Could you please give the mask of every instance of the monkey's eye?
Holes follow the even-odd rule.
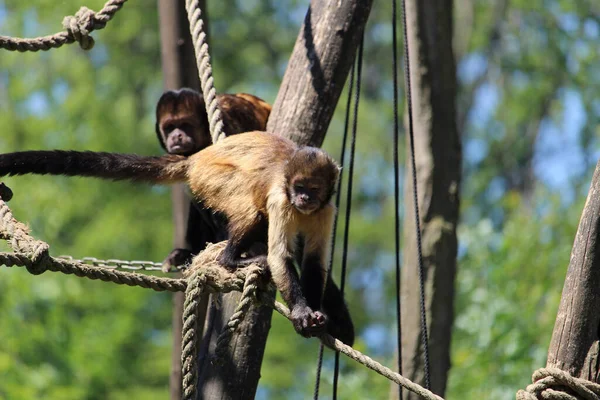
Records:
[[[163,129],[165,133],[169,133],[173,131],[175,129],[175,125],[171,124],[168,124],[164,126]]]
[[[303,190],[305,186],[303,185],[305,184],[299,183],[295,183],[294,185],[294,189],[297,191]]]
[[[317,185],[311,185],[309,188],[310,190],[315,192],[318,191],[320,187]]]
[[[187,133],[189,133],[193,131],[193,126],[191,124],[187,123],[183,123],[180,128],[182,130]]]

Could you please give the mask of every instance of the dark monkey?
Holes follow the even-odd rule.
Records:
[[[221,256],[220,263],[230,267],[238,267],[254,262],[267,262],[276,286],[291,309],[293,324],[297,332],[305,336],[317,335],[324,331],[327,321],[326,315],[321,311],[326,283],[332,225],[336,208],[330,203],[339,174],[339,167],[324,151],[317,148],[297,145],[291,141],[276,135],[262,132],[250,132],[229,137],[190,156],[169,155],[154,157],[109,153],[62,151],[29,151],[0,155],[0,176],[32,173],[77,176],[86,176],[117,180],[129,180],[163,184],[186,182],[196,198],[201,199],[207,207],[227,216],[229,240]],[[242,254],[256,241],[268,243],[268,255],[242,258]],[[298,236],[305,242],[300,278],[294,266],[294,259]],[[350,326],[331,333],[346,343],[352,343],[354,336],[350,318]],[[331,329],[346,317],[341,310],[337,310]],[[340,296],[332,303],[343,304]]]
[[[170,154],[179,154],[188,156],[212,144],[203,94],[188,88],[163,92],[157,104],[155,130],[161,146]],[[207,242],[217,242],[227,239],[226,222],[222,217],[204,208],[201,202],[192,200],[190,205],[185,239],[190,248],[174,248],[163,262],[163,270],[168,271],[177,266],[191,263],[192,258],[206,247]],[[264,131],[272,107],[258,97],[243,93],[217,95],[217,100],[221,111],[226,135],[231,135],[255,130]]]

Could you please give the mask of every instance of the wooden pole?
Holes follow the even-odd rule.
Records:
[[[431,390],[440,396],[444,395],[450,363],[450,342],[453,317],[454,283],[457,265],[457,228],[459,213],[459,191],[461,176],[461,142],[456,123],[456,74],[452,43],[452,0],[406,0],[406,15],[410,65],[415,157],[417,180],[420,226],[422,238],[423,271],[429,355],[429,367]],[[402,375],[422,385],[425,384],[424,350],[422,337],[424,333],[421,318],[419,271],[413,187],[413,170],[411,160],[408,124],[404,124],[407,128],[406,139],[406,162],[404,198],[403,263],[401,285],[402,313],[401,317],[402,335]],[[419,398],[413,393],[403,390],[403,400]],[[398,398],[398,386],[393,384],[393,398]]]
[[[325,0],[312,0],[299,34],[268,124],[268,130],[291,138],[299,143],[321,144],[351,66],[371,8],[372,0],[347,0],[335,3]],[[260,375],[260,369],[272,314],[270,307],[252,307],[233,338],[230,348],[231,352],[223,365],[212,365],[211,361],[217,336],[237,304],[239,294],[224,295],[221,306],[211,305],[207,320],[208,324],[199,354],[199,374],[197,399],[254,399]]]
[[[189,24],[185,7],[185,0],[158,0],[163,80],[164,90],[178,89],[182,87],[188,87],[199,90],[200,86],[194,55],[194,51],[189,30]],[[184,293],[173,293],[172,327],[173,342],[170,376],[170,396],[171,400],[181,399],[181,385],[182,379],[181,358],[182,320]],[[185,190],[185,185],[179,184],[172,187],[172,199],[174,230],[173,244],[175,248],[190,248],[185,238],[190,203],[190,199]],[[200,309],[204,311],[204,315],[200,315],[199,330],[203,327],[208,300],[208,296],[204,295],[200,304]],[[208,28],[206,21],[206,1],[201,1],[206,33]]]
[[[573,247],[552,337],[548,353],[547,367],[555,367],[568,372],[573,376],[599,383],[600,358],[599,360],[600,323],[600,161],[596,167],[587,199],[580,221]]]

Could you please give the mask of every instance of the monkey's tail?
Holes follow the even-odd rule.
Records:
[[[0,176],[29,174],[78,176],[93,177],[114,180],[127,180],[161,184],[166,184],[187,181],[188,160],[186,157],[177,155],[151,156],[142,156],[131,154],[125,154],[87,151],[83,152],[73,151],[51,150],[53,151],[29,151],[0,154]]]

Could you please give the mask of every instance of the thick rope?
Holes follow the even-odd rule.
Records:
[[[86,7],[81,7],[77,13],[73,16],[68,16],[63,19],[62,23],[65,30],[52,35],[34,38],[20,38],[5,36],[0,36],[0,48],[9,50],[22,52],[29,51],[35,52],[41,50],[45,51],[54,48],[58,48],[66,44],[78,42],[81,48],[85,50],[91,49],[94,45],[94,39],[89,35],[95,30],[103,29],[106,25],[121,8],[127,0],[108,0],[100,11],[96,13]]]
[[[9,192],[0,183],[0,238],[7,240],[17,253],[0,252],[0,265],[27,267],[30,272],[38,274],[47,270],[105,281],[153,289],[159,291],[186,291],[186,300],[184,308],[184,324],[182,350],[182,359],[184,367],[184,398],[191,399],[196,393],[196,350],[197,300],[202,291],[226,293],[233,291],[244,291],[246,300],[251,299],[251,293],[259,294],[261,301],[270,306],[290,320],[289,309],[261,290],[257,291],[261,286],[259,279],[264,276],[260,267],[239,268],[232,273],[214,264],[225,243],[223,242],[208,246],[206,250],[195,258],[190,269],[191,276],[187,279],[162,278],[130,272],[124,272],[106,268],[88,266],[77,261],[56,259],[48,255],[48,245],[30,236],[25,225],[15,219],[1,196]],[[443,400],[442,398],[359,352],[326,334],[320,337],[322,343],[334,350],[342,353],[398,384],[428,400]],[[243,317],[244,309],[248,303],[237,306],[241,313],[239,318]],[[230,321],[235,328],[239,322]]]
[[[555,368],[541,368],[534,372],[532,379],[532,383],[524,390],[519,390],[516,395],[516,400],[578,400],[582,399],[589,400],[600,400],[600,384],[571,376],[568,372]]]
[[[201,273],[199,268],[188,281],[188,285],[185,296],[183,319],[183,329],[182,352],[181,356],[182,360],[182,370],[183,380],[182,385],[183,395],[183,399],[194,399],[196,394],[197,372],[198,368],[197,361],[197,343],[199,340],[197,333],[198,321],[198,302],[202,293],[205,281],[205,277]]]
[[[8,267],[26,267],[29,272],[35,275],[41,274],[46,271],[61,272],[65,274],[71,274],[81,277],[124,285],[141,287],[158,291],[164,291],[177,292],[184,291],[187,285],[186,281],[182,279],[168,278],[158,277],[136,273],[119,271],[107,268],[93,267],[78,263],[53,258],[49,257],[41,263],[34,263],[29,256],[22,254],[0,252],[0,263]]]
[[[260,274],[262,269],[257,266],[250,266],[245,281],[241,297],[234,312],[231,316],[217,340],[215,351],[215,358],[213,361],[217,363],[222,363],[225,359],[228,352],[231,339],[245,316],[250,307],[256,299],[256,294],[259,287],[259,282]]]
[[[208,46],[205,33],[202,28],[204,24],[202,19],[198,0],[186,0],[186,8],[194,47],[202,92],[204,96],[209,123],[209,127],[213,143],[215,143],[224,136],[221,112],[218,106],[212,73],[212,69],[210,61],[210,56],[208,52]]]

